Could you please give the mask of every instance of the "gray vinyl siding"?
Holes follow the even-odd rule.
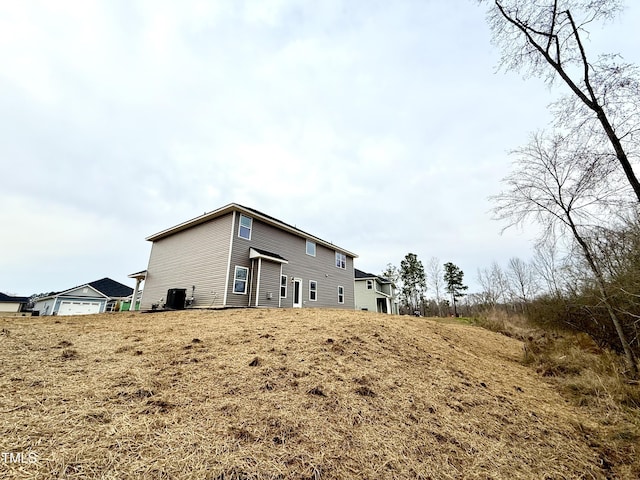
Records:
[[[353,258],[347,255],[346,269],[335,267],[335,250],[316,243],[316,257],[306,255],[306,239],[282,230],[265,223],[254,217],[250,241],[238,236],[239,215],[237,215],[233,235],[233,242],[229,275],[229,289],[227,304],[231,306],[247,306],[249,302],[248,295],[232,294],[234,269],[236,265],[251,268],[251,261],[249,257],[249,248],[253,247],[277,254],[288,260],[288,264],[282,264],[282,274],[287,276],[288,283],[287,296],[281,300],[281,307],[293,307],[293,291],[291,282],[294,277],[302,279],[302,292],[303,307],[324,307],[354,309],[355,305],[354,294],[354,279]],[[263,260],[263,268],[261,278],[260,305],[266,306],[265,285],[273,292],[272,305],[277,307],[279,294],[280,268],[264,269],[265,265],[274,263]],[[317,301],[309,301],[309,280],[315,280],[318,284]],[[338,304],[338,286],[344,286],[344,304]],[[254,270],[254,276],[257,275],[257,259]]]
[[[280,263],[273,262],[263,259],[259,262],[256,258],[254,261],[254,267],[252,283],[251,298],[251,306],[256,306],[256,294],[258,297],[258,307],[278,307],[279,303],[280,281]],[[257,290],[258,274],[260,270],[260,286]]]
[[[250,293],[249,288],[246,294],[241,294],[233,293],[235,267],[240,266],[249,268],[249,273],[252,292],[255,292],[256,272],[252,272],[252,263],[249,257],[249,249],[252,245],[252,241],[254,237],[256,222],[254,218],[251,234],[252,240],[247,240],[238,236],[238,230],[240,218],[240,214],[236,214],[235,224],[233,225],[232,246],[230,261],[227,301],[227,306],[239,307],[250,306],[250,301],[249,297]]]
[[[167,291],[173,288],[187,289],[187,297],[191,296],[192,286],[195,286],[193,307],[223,306],[225,282],[233,214],[227,214],[206,223],[198,225],[178,233],[153,242],[140,309],[149,309],[162,298],[166,301]],[[233,267],[229,273],[233,276]]]

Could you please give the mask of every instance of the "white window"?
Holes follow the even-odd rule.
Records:
[[[344,304],[344,288],[343,286],[339,286],[337,287],[338,291],[338,303],[340,304]]]
[[[234,282],[233,293],[238,294],[246,294],[247,290],[248,268],[239,266],[235,266]]]
[[[240,216],[238,236],[245,239],[249,240],[251,239],[252,223],[252,218],[241,214]]]
[[[316,243],[309,240],[307,240],[306,243],[306,254],[312,256],[316,256]]]
[[[312,301],[316,301],[317,299],[317,282],[315,281],[310,280],[309,283],[309,300]]]
[[[346,255],[342,253],[337,252],[335,253],[336,263],[336,267],[343,269],[346,269]]]
[[[373,280],[367,280],[367,289],[373,289]]]
[[[286,298],[287,296],[287,276],[285,275],[281,275],[280,298]]]

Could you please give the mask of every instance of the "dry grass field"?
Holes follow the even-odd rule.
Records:
[[[522,365],[523,343],[473,326],[440,323],[422,318],[385,316],[370,313],[317,310],[250,310],[104,314],[95,316],[0,319],[0,452],[0,478],[208,479],[577,479],[632,478],[633,472],[603,456],[600,419],[567,401],[531,368]]]

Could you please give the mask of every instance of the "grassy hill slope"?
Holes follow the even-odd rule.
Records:
[[[589,445],[588,433],[597,427],[529,369],[521,365],[522,343],[476,327],[439,323],[423,318],[385,316],[370,313],[314,310],[254,310],[194,311],[149,314],[125,313],[78,317],[0,319],[0,359],[3,371],[0,381],[0,446],[2,452],[22,452],[31,463],[0,462],[0,478],[108,478],[323,479],[356,478],[440,479],[455,478],[566,479],[608,477],[607,466]]]

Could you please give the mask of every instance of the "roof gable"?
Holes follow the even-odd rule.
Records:
[[[53,297],[62,296],[71,296],[94,297],[107,297],[96,289],[92,287],[88,284],[83,285],[74,287],[68,290],[56,293]],[[92,291],[93,293],[88,292]]]
[[[110,298],[127,297],[133,294],[133,289],[112,279],[105,277],[105,278],[88,283],[76,286],[72,288],[49,295],[38,299],[40,301],[64,295],[68,295],[80,289],[89,288],[95,291],[98,297],[99,296]]]

